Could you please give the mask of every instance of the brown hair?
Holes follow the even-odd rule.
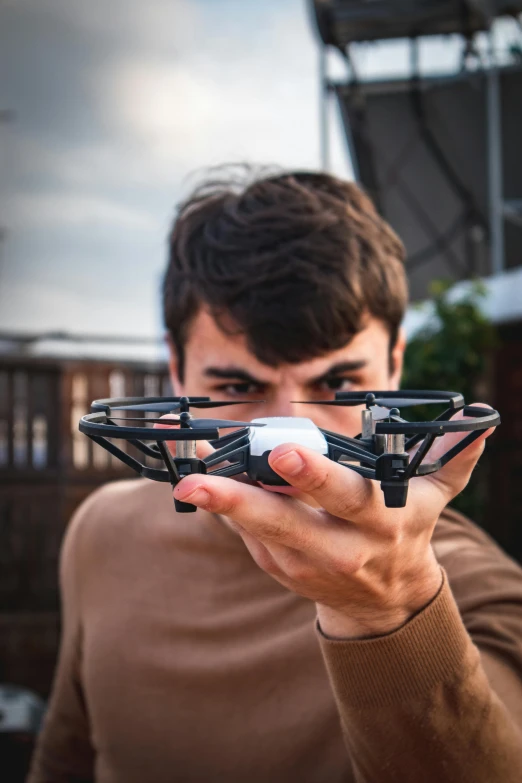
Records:
[[[323,173],[291,172],[256,179],[248,184],[230,178],[205,182],[181,205],[169,238],[169,261],[164,280],[164,318],[178,354],[180,379],[183,375],[184,349],[191,323],[202,306],[207,307],[225,331],[244,333],[249,348],[261,362],[271,365],[304,361],[342,347],[362,328],[366,312],[384,321],[390,332],[390,344],[393,348],[407,301],[407,285],[404,267],[405,252],[401,241],[357,185]]]

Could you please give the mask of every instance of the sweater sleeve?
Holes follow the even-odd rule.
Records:
[[[80,676],[81,646],[81,632],[79,546],[83,521],[86,515],[85,507],[90,505],[89,500],[79,510],[69,525],[62,547],[60,565],[60,582],[62,601],[62,632],[60,650],[50,701],[43,727],[36,746],[27,783],[88,783],[94,779],[93,763],[94,754],[90,739],[88,716]]]
[[[450,512],[441,524],[433,545],[445,572],[442,588],[430,604],[397,631],[382,637],[347,641],[328,639],[319,631],[319,638],[357,783],[461,783],[466,779],[478,783],[518,783],[522,778],[522,570],[467,520]]]

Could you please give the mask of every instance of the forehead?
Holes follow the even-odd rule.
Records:
[[[376,318],[369,317],[363,330],[358,333],[343,347],[325,355],[295,364],[284,364],[274,367],[261,363],[248,348],[244,334],[227,334],[221,330],[212,316],[207,311],[201,311],[193,321],[186,346],[186,366],[194,370],[203,372],[206,367],[233,367],[248,371],[252,375],[271,383],[282,382],[283,376],[290,375],[296,380],[303,380],[318,376],[325,372],[334,364],[341,362],[363,362],[369,367],[388,361],[389,341],[389,333],[384,324]]]

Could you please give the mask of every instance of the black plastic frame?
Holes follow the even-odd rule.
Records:
[[[319,428],[327,442],[329,458],[368,479],[380,481],[387,507],[405,506],[409,479],[427,475],[440,469],[477,439],[484,430],[497,426],[500,422],[499,412],[485,406],[467,406],[459,392],[413,391],[338,392],[330,404],[345,405],[366,405],[371,409],[371,398],[391,399],[395,398],[431,400],[449,405],[436,419],[425,422],[408,422],[390,411],[389,419],[375,422],[375,435],[370,438],[352,438]],[[250,471],[250,439],[248,426],[219,437],[219,428],[191,429],[189,425],[181,423],[179,428],[150,428],[120,425],[111,420],[111,411],[129,405],[141,405],[170,402],[174,405],[187,398],[153,398],[112,398],[94,401],[91,413],[82,417],[78,426],[81,431],[143,477],[176,485],[183,477],[191,473],[208,473],[212,475],[230,477]],[[166,443],[174,441],[195,441],[199,440],[211,441],[215,451],[204,459],[173,457]],[[436,439],[450,432],[464,432],[469,434],[436,461],[428,463],[424,461]],[[126,440],[144,454],[163,463],[166,469],[149,467],[120,449],[108,438]],[[407,435],[403,454],[385,453],[383,444],[387,435]],[[195,511],[194,506],[176,501],[177,511]],[[209,397],[190,398],[190,402],[211,402]],[[459,412],[467,418],[452,418]],[[222,463],[229,463],[219,467],[214,467]]]

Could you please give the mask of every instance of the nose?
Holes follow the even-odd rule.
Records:
[[[265,410],[264,415],[274,417],[309,417],[311,410],[306,411],[306,408],[310,408],[313,406],[308,406],[302,405],[299,401],[301,398],[302,393],[295,389],[281,388],[278,392],[267,404]]]

